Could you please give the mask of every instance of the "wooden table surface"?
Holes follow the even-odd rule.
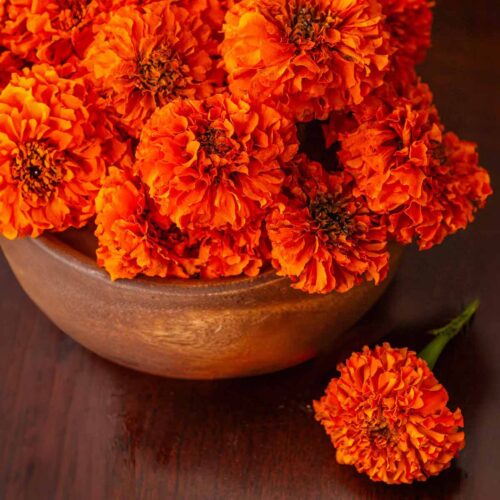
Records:
[[[397,278],[381,302],[347,335],[343,346],[327,359],[317,360],[278,374],[250,379],[215,382],[193,382],[166,380],[139,374],[103,361],[74,343],[49,322],[22,292],[2,257],[0,263],[0,499],[182,499],[435,498],[492,499],[500,496],[500,265],[500,195],[495,196],[473,226],[430,252],[407,251]],[[467,445],[456,464],[439,477],[414,486],[390,487],[370,482],[349,467],[336,464],[333,448],[312,415],[310,401],[320,396],[338,361],[362,345],[384,337],[401,346],[420,347],[425,340],[425,330],[440,325],[470,299],[478,296],[483,304],[470,330],[452,342],[437,368],[438,379],[450,390],[452,406],[460,405],[465,415]],[[482,161],[496,177],[500,138],[498,125],[499,39],[498,0],[440,0],[436,9],[433,48],[421,73],[432,86],[445,124],[463,137],[479,142]]]

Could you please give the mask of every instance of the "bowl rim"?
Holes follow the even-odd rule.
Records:
[[[287,282],[291,284],[289,278],[278,276],[273,268],[269,269],[254,277],[244,276],[221,278],[211,280],[202,278],[192,279],[149,277],[140,275],[132,279],[120,279],[113,282],[106,271],[98,266],[96,261],[70,244],[59,238],[57,234],[46,234],[36,238],[25,238],[21,240],[36,247],[41,251],[62,264],[80,272],[90,275],[93,279],[122,290],[132,290],[143,289],[150,292],[154,290],[161,293],[180,295],[198,293],[203,295],[235,293],[244,290],[249,290],[271,285],[280,282]]]

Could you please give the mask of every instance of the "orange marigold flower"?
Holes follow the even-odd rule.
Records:
[[[225,38],[221,48],[232,91],[239,95],[248,92],[252,98],[259,100],[270,98],[277,101],[286,110],[299,120],[326,119],[331,111],[341,109],[349,105],[357,104],[374,88],[382,84],[384,71],[388,68],[389,50],[385,42],[380,4],[373,0],[243,0],[235,5],[227,14],[224,28]]]
[[[379,0],[382,6],[382,11],[385,18],[385,24],[390,36],[390,42],[391,47],[397,49],[393,59],[396,63],[396,67],[409,64],[411,66],[423,61],[431,42],[432,13],[431,8],[434,4],[431,0]]]
[[[187,278],[198,272],[197,249],[188,236],[182,233],[167,219],[159,214],[153,202],[147,197],[147,190],[140,180],[127,170],[111,167],[96,200],[97,215],[96,219],[98,244],[97,257],[98,264],[106,269],[113,280],[124,278],[133,278],[139,274],[150,276]]]
[[[362,352],[354,353],[346,362],[337,366],[340,376],[332,380],[321,400],[314,402],[316,418],[324,427],[336,449],[336,458],[339,463],[355,466],[358,472],[365,473],[373,480],[390,484],[411,483],[416,480],[423,481],[449,467],[452,460],[464,446],[463,419],[460,408],[453,412],[447,407],[448,393],[437,380],[425,361],[406,348],[396,349],[386,343],[371,350],[365,346]]]
[[[143,6],[127,6],[112,12],[106,22],[99,26],[93,41],[87,50],[83,64],[88,70],[92,81],[106,96],[106,105],[117,114],[122,124],[132,136],[138,137],[142,128],[155,109],[164,105],[176,98],[201,98],[213,93],[213,87],[207,76],[213,68],[214,62],[205,49],[211,33],[209,28],[197,17],[192,15],[185,9],[169,2],[160,1]]]
[[[47,0],[43,1],[29,0],[9,0],[4,3],[4,26],[2,32],[2,42],[14,53],[35,63],[44,62],[55,64],[62,64],[76,54],[80,54],[84,47],[88,34],[87,30],[96,16],[120,5],[134,2],[139,0]]]
[[[462,143],[453,135],[444,135],[436,110],[429,104],[430,100],[419,89],[412,94],[410,99],[393,100],[392,112],[379,114],[360,125],[355,132],[345,135],[339,157],[345,168],[354,176],[356,183],[355,192],[366,197],[369,208],[375,212],[388,217],[388,227],[390,234],[402,243],[409,243],[416,237],[421,249],[426,249],[441,242],[445,236],[465,227],[477,209],[483,206],[491,191],[488,173],[478,165],[474,144]]]
[[[221,58],[219,46],[223,39],[223,31],[222,29],[226,12],[239,0],[177,0],[177,4],[183,7],[189,11],[191,15],[198,17],[204,24],[209,27],[211,32],[210,37],[203,46],[213,59],[215,64],[213,71],[210,74],[210,79],[217,92],[221,92],[227,89],[227,74],[221,62]]]
[[[194,238],[199,237],[200,241],[199,257],[201,265],[201,277],[209,279],[234,276],[244,274],[248,276],[257,276],[263,266],[269,259],[268,250],[263,240],[264,236],[261,220],[247,224],[244,228],[237,231],[230,230],[220,231],[213,230],[208,232],[204,231],[195,232]]]
[[[291,159],[297,151],[297,144],[294,125],[273,109],[264,105],[254,106],[225,94],[217,94],[205,100],[177,100],[156,111],[144,129],[137,151],[137,169],[162,213],[170,218],[182,229],[205,228],[220,229],[231,228],[236,230],[242,228],[247,221],[256,219],[263,210],[270,206],[280,191],[284,177],[281,164]]]
[[[94,202],[104,170],[100,144],[94,129],[95,116],[90,112],[86,102],[87,96],[83,84],[79,81],[60,78],[54,69],[42,64],[13,77],[11,81],[0,94],[0,231],[8,238],[30,236],[35,237],[47,230],[61,231],[71,226],[82,227],[94,213]]]
[[[484,168],[478,166],[478,157],[475,143],[460,140],[454,133],[445,133],[440,144],[432,150],[433,160],[433,169],[426,179],[424,192],[426,196],[426,201],[413,200],[403,207],[390,213],[386,217],[389,232],[400,242],[406,244],[416,240],[421,250],[426,250],[443,241],[447,236],[467,227],[469,223],[473,222],[475,213],[485,205],[487,199],[492,193],[489,174]]]
[[[269,216],[267,222],[267,229],[272,247],[273,264],[280,275],[291,277],[294,287],[312,293],[345,292],[364,280],[379,282],[385,278],[388,270],[388,257],[386,231],[366,207],[363,200],[355,198],[348,178],[341,174],[328,175],[319,163],[308,161],[304,155],[298,155],[291,167],[291,172],[284,190],[283,198]]]
[[[222,29],[226,12],[239,0],[174,0],[176,4],[186,9],[191,15],[201,19],[204,25],[209,27],[211,32],[209,37],[203,45],[204,49],[210,54],[215,64],[213,69],[210,73],[209,79],[218,93],[227,89],[227,74],[221,63],[221,58],[219,46],[223,39],[223,31]]]
[[[355,132],[361,124],[370,121],[383,121],[404,98],[415,110],[425,110],[430,113],[432,119],[437,120],[437,112],[433,105],[433,97],[428,85],[422,82],[413,68],[408,66],[396,73],[391,72],[386,78],[386,82],[364,99],[362,103],[346,110],[332,112],[327,122],[322,124],[326,147],[330,148],[334,143],[342,140]]]

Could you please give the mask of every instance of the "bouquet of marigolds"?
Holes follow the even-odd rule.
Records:
[[[213,278],[243,275],[254,276],[272,265],[278,274],[290,277],[294,287],[312,293],[343,292],[366,280],[378,283],[387,276],[390,240],[403,244],[415,243],[426,250],[469,223],[491,192],[488,174],[479,164],[475,146],[444,130],[428,86],[414,72],[430,44],[431,2],[424,0],[0,0],[0,232],[7,238],[31,237],[94,224],[98,242],[97,261],[115,280],[140,275],[185,278]],[[318,130],[326,153],[321,164],[305,154],[307,130]]]

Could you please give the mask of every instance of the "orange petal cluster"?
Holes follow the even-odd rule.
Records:
[[[352,194],[349,180],[345,175],[327,174],[319,163],[308,161],[305,156],[298,156],[293,165],[287,188],[290,195],[282,198],[268,218],[267,228],[272,248],[273,263],[279,274],[291,277],[294,287],[310,293],[346,292],[364,280],[370,280],[377,283],[386,277],[388,266],[387,235],[385,229],[370,212],[361,199],[356,199]]]
[[[129,5],[112,12],[97,27],[97,32],[85,55],[82,65],[87,68],[92,85],[104,94],[103,107],[116,114],[121,126],[132,136],[137,137],[151,115],[158,108],[177,98],[201,98],[213,93],[213,86],[209,77],[215,63],[205,49],[212,31],[197,17],[192,16],[188,10],[168,2],[160,1],[141,6]]]
[[[242,275],[251,276],[257,276],[264,265],[268,263],[270,259],[269,251],[267,247],[265,229],[261,220],[257,220],[236,231],[232,230],[219,231],[213,230],[208,232],[202,231],[195,233],[200,242],[199,256],[200,260],[200,274],[202,278],[210,279]]]
[[[103,183],[96,200],[97,215],[96,220],[96,234],[99,244],[97,255],[98,263],[107,270],[112,279],[133,278],[139,274],[149,276],[186,278],[198,272],[197,248],[188,235],[184,234],[166,218],[159,214],[157,208],[147,195],[145,187],[130,170],[111,167]]]
[[[82,82],[61,78],[53,68],[41,64],[12,77],[11,81],[0,94],[0,232],[8,238],[30,236],[35,237],[48,230],[62,231],[69,227],[82,227],[95,213],[94,201],[104,172],[104,163],[101,157],[101,149],[95,126],[96,117],[87,105],[87,92]]]
[[[128,3],[136,3],[140,0],[47,0],[43,1],[29,0],[18,0],[14,1],[6,0],[0,11],[0,19],[3,7],[3,28],[0,35],[0,44],[4,45],[14,53],[34,63],[46,63],[58,65],[78,57],[86,46],[91,30],[91,24],[98,15]]]
[[[408,244],[416,240],[421,250],[426,250],[443,241],[447,236],[467,227],[474,219],[476,212],[485,205],[487,199],[492,193],[489,174],[484,168],[478,166],[478,157],[475,143],[460,140],[454,133],[446,133],[433,154],[437,157],[431,173],[426,179],[426,189],[427,199],[424,204],[421,200],[413,200],[399,209],[393,211],[386,216],[389,231],[401,243]]]
[[[198,16],[206,23],[210,26],[213,31],[213,35],[216,40],[221,41],[222,39],[222,29],[225,16],[228,10],[234,6],[239,0],[177,0],[177,4],[190,11],[193,15]]]
[[[327,118],[330,111],[359,103],[374,88],[382,84],[384,71],[388,69],[390,49],[385,42],[381,9],[378,2],[369,0],[244,0],[235,5],[227,14],[224,29],[225,36],[221,49],[229,76],[230,89],[238,95],[246,92],[255,99],[268,98],[278,103],[284,112],[288,112],[299,121]]]
[[[365,346],[362,352],[353,353],[346,363],[337,366],[340,376],[332,380],[321,400],[314,402],[316,418],[324,427],[336,449],[337,462],[354,466],[359,472],[367,474],[373,481],[382,481],[389,484],[407,484],[417,481],[423,481],[449,467],[452,460],[464,446],[463,419],[460,408],[453,412],[447,407],[448,393],[437,380],[425,361],[417,357],[416,353],[405,348],[397,349],[386,343],[371,350]]]
[[[382,7],[382,12],[385,17],[385,24],[390,36],[390,45],[395,51],[393,58],[393,63],[399,65],[412,65],[422,62],[431,43],[431,36],[432,14],[431,7],[435,4],[430,0],[380,0]]]
[[[273,203],[280,191],[284,176],[282,165],[293,157],[297,149],[294,124],[266,105],[255,106],[226,94],[217,94],[204,100],[177,100],[157,110],[143,130],[137,152],[137,168],[152,197],[158,205],[160,212],[169,217],[182,229],[210,228],[215,229],[231,228],[237,230],[260,214]]]
[[[421,249],[427,249],[443,241],[446,236],[466,227],[467,223],[472,221],[475,212],[484,205],[491,191],[488,173],[479,166],[474,144],[461,141],[453,134],[445,134],[427,87],[420,84],[404,97],[395,96],[388,93],[373,115],[368,114],[356,130],[344,135],[339,157],[346,170],[355,178],[354,192],[365,197],[369,208],[376,213],[383,216],[392,237],[401,243],[407,244],[416,240]]]

